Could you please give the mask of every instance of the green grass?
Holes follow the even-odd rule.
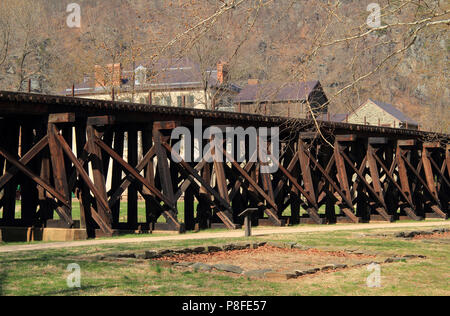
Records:
[[[183,247],[201,245],[212,245],[249,240],[244,238],[228,239],[159,242],[85,247],[69,249],[0,254],[0,295],[175,295],[179,296],[204,295],[251,295],[419,295],[450,295],[450,288],[448,280],[450,275],[450,249],[447,244],[429,243],[396,239],[392,237],[381,238],[363,235],[367,233],[395,232],[399,229],[387,229],[355,232],[309,233],[252,238],[250,240],[255,241],[269,240],[291,242],[295,242],[323,249],[343,250],[349,248],[381,253],[386,256],[414,254],[427,256],[426,260],[413,260],[406,263],[397,263],[382,266],[382,289],[369,289],[366,285],[366,280],[370,273],[364,268],[351,269],[334,273],[323,274],[285,282],[269,282],[225,275],[189,271],[185,272],[147,263],[136,264],[132,262],[101,262],[81,260],[83,256],[123,251],[139,251],[172,247]],[[70,263],[78,263],[81,267],[82,289],[69,289],[66,284],[66,279],[69,273],[65,270]]]

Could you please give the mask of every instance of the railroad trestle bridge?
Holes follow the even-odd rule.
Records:
[[[355,125],[319,121],[323,137],[317,135],[314,121],[169,107],[162,107],[116,102],[0,91],[0,204],[1,210],[0,229],[23,228],[38,230],[57,228],[84,232],[86,237],[112,236],[121,232],[146,232],[161,230],[182,232],[213,227],[217,228],[240,229],[243,220],[238,215],[248,208],[258,208],[259,212],[254,213],[253,224],[281,226],[309,223],[313,224],[356,223],[375,221],[422,220],[429,218],[448,219],[450,197],[450,136],[414,130]],[[227,153],[222,160],[204,160],[194,163],[183,161],[182,157],[173,162],[171,133],[174,128],[181,126],[194,130],[195,119],[202,119],[203,129],[213,126],[230,127],[280,127],[279,143],[280,155],[271,159],[278,167],[276,173],[260,173],[260,163],[247,155],[245,162],[239,163]],[[139,200],[145,201],[145,216],[139,216]],[[80,218],[73,219],[74,204],[80,205]],[[21,203],[18,209],[16,192],[19,186]]]

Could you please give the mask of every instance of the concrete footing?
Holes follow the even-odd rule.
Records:
[[[50,228],[33,228],[11,227],[0,227],[0,241],[7,242],[30,242],[34,241],[59,242],[70,241],[87,240],[88,236],[86,230],[80,229],[72,229]]]

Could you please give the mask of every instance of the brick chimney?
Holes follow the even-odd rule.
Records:
[[[98,65],[95,66],[95,87],[112,86],[117,87],[121,85],[122,70],[120,62],[115,64],[109,64],[104,68]]]
[[[228,68],[228,64],[225,62],[219,62],[217,65],[217,79],[220,84],[223,84],[227,82],[228,78],[229,71]]]
[[[257,85],[259,84],[259,80],[257,79],[249,79],[248,81],[248,85]]]

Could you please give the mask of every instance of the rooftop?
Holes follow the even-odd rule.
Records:
[[[307,100],[312,93],[317,89],[321,88],[319,81],[312,81],[308,82],[304,82],[281,84],[270,83],[262,84],[250,84],[244,87],[235,99],[236,103],[273,102],[286,102],[290,101],[295,102]]]

